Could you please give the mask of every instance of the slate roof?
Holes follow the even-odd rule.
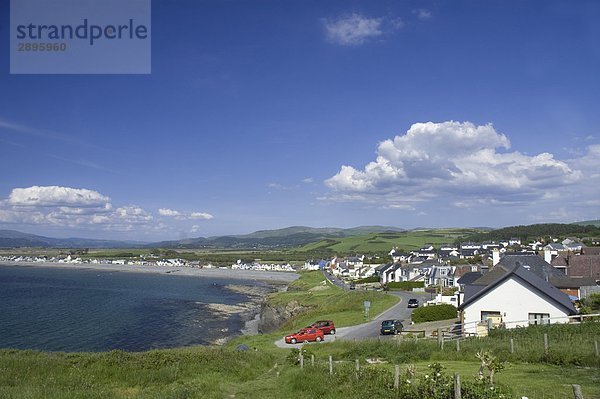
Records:
[[[563,272],[555,268],[538,255],[524,254],[518,254],[508,253],[503,256],[495,267],[500,266],[507,270],[511,270],[518,264],[529,270],[540,278],[546,280],[551,277],[562,277],[566,275]]]
[[[566,311],[570,314],[575,314],[576,311],[568,296],[545,280],[525,268],[521,264],[517,263],[508,270],[501,268],[495,268],[481,278],[476,281],[480,281],[484,277],[492,276],[496,277],[487,285],[483,286],[475,292],[471,292],[468,297],[465,291],[465,301],[459,306],[459,310],[462,310],[469,305],[485,295],[509,279],[514,278],[527,286],[530,290],[535,292]]]
[[[589,255],[600,255],[600,247],[584,247],[582,250],[582,254]]]
[[[458,279],[457,283],[461,285],[464,285],[471,284],[482,276],[482,272],[468,272]]]
[[[591,278],[595,280],[600,280],[600,255],[571,255],[567,256],[560,256],[554,259],[551,263],[555,266],[566,266],[567,270],[567,275],[573,277],[582,277]]]

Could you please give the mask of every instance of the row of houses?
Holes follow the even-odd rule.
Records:
[[[466,274],[456,281],[459,285],[458,298],[461,322],[465,333],[480,335],[491,327],[499,327],[512,328],[534,324],[568,323],[571,317],[577,313],[574,302],[594,292],[600,292],[600,248],[591,248],[586,252],[583,248],[583,254],[570,256],[568,264],[559,269],[539,256],[530,254],[506,254],[488,271],[474,271]],[[556,263],[561,263],[567,260],[563,258]]]

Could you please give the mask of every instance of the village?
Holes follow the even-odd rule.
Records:
[[[304,270],[323,270],[349,283],[352,290],[364,283],[363,288],[375,284],[386,290],[392,287],[431,293],[430,299],[423,305],[451,304],[459,309],[460,334],[486,335],[490,328],[500,327],[511,328],[535,324],[568,323],[585,310],[581,304],[591,294],[600,293],[600,247],[586,247],[576,238],[569,238],[544,245],[539,241],[523,244],[517,237],[507,241],[478,243],[467,242],[456,245],[425,246],[415,251],[403,252],[394,247],[389,253],[392,262],[382,263],[372,263],[363,255],[306,262]]]

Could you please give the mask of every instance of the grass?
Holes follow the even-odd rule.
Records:
[[[420,248],[426,244],[436,245],[453,242],[459,238],[480,231],[475,229],[428,229],[403,232],[385,233],[377,233],[334,239],[328,239],[305,245],[298,250],[307,252],[327,250],[336,253],[348,254],[353,253],[388,253],[392,247],[397,247],[407,251]]]
[[[431,362],[440,362],[450,375],[457,371],[466,385],[470,384],[479,367],[475,354],[480,351],[489,351],[506,363],[506,368],[495,376],[500,389],[509,388],[517,399],[524,395],[532,399],[573,398],[570,384],[581,384],[585,399],[600,398],[600,359],[594,355],[594,339],[600,339],[600,323],[586,323],[579,325],[561,325],[537,326],[513,330],[493,330],[488,338],[461,340],[461,350],[457,352],[454,343],[448,342],[442,350],[434,340],[415,341],[409,338],[400,340],[335,341],[305,346],[307,365],[303,371],[289,360],[296,360],[291,350],[274,347],[273,342],[287,332],[303,326],[316,319],[332,318],[340,326],[362,322],[362,300],[369,298],[376,313],[397,301],[397,297],[377,292],[346,292],[328,283],[323,284],[323,275],[319,272],[306,272],[284,292],[273,295],[269,300],[281,303],[291,300],[310,306],[310,310],[292,319],[275,333],[250,337],[240,337],[224,347],[194,347],[133,353],[118,351],[99,353],[47,353],[34,351],[0,350],[0,398],[224,398],[361,398],[365,397],[398,398],[399,393],[390,388],[393,366],[414,364],[421,382]],[[327,359],[330,355],[335,361],[335,376],[329,376]],[[387,364],[366,365],[366,358],[382,358]],[[354,364],[358,358],[361,365],[361,379],[356,382]],[[543,334],[548,334],[550,350],[544,355]],[[248,345],[251,350],[239,351],[235,348],[241,343]],[[309,361],[311,354],[315,355],[316,365],[313,369]],[[416,398],[448,397],[422,394]],[[515,353],[510,353],[510,337],[515,345]],[[484,398],[483,394],[471,397]]]
[[[273,342],[284,335],[298,330],[319,319],[333,320],[337,328],[347,326],[359,324],[366,321],[364,313],[364,301],[371,301],[370,315],[374,316],[388,309],[399,301],[399,297],[382,292],[370,291],[346,291],[328,282],[320,271],[300,272],[300,278],[289,285],[288,291],[271,294],[268,300],[269,304],[282,306],[295,300],[300,305],[309,308],[305,312],[287,321],[275,333],[252,336],[244,336],[232,340],[229,345],[234,346],[242,343],[250,346],[268,350],[273,347]]]

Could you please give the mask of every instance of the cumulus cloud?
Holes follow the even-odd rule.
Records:
[[[14,188],[6,199],[0,201],[0,222],[12,224],[26,224],[82,228],[94,226],[107,230],[126,231],[132,230],[136,226],[152,228],[153,216],[141,208],[134,205],[113,208],[109,197],[91,189],[54,186],[34,186],[24,188]]]
[[[425,21],[430,19],[432,18],[432,14],[429,10],[422,8],[419,9],[417,9],[413,10],[413,14],[415,14],[419,20]]]
[[[403,23],[400,18],[391,19],[387,17],[370,18],[358,13],[354,13],[331,19],[323,19],[325,29],[326,39],[331,43],[346,46],[354,46],[363,44],[370,40],[377,38],[402,27]]]
[[[17,188],[13,189],[8,198],[8,204],[15,206],[34,206],[51,207],[55,206],[80,207],[103,207],[109,204],[110,198],[92,190],[86,189],[79,189],[67,187],[53,186],[34,186],[26,188]]]
[[[201,212],[193,212],[187,213],[169,209],[167,208],[162,208],[158,210],[160,216],[172,217],[178,220],[191,220],[198,219],[209,220],[213,218],[212,214]]]
[[[426,201],[434,197],[448,196],[459,206],[465,207],[470,203],[495,201],[499,203],[510,203],[543,199],[550,191],[581,181],[583,175],[581,171],[547,153],[531,156],[515,151],[510,151],[510,141],[504,134],[497,132],[491,124],[477,126],[469,122],[448,121],[440,123],[415,123],[406,133],[379,143],[375,160],[369,163],[362,169],[343,164],[338,173],[324,182],[334,192],[330,197],[361,198],[365,201],[382,201],[389,205],[400,205],[416,201]]]

